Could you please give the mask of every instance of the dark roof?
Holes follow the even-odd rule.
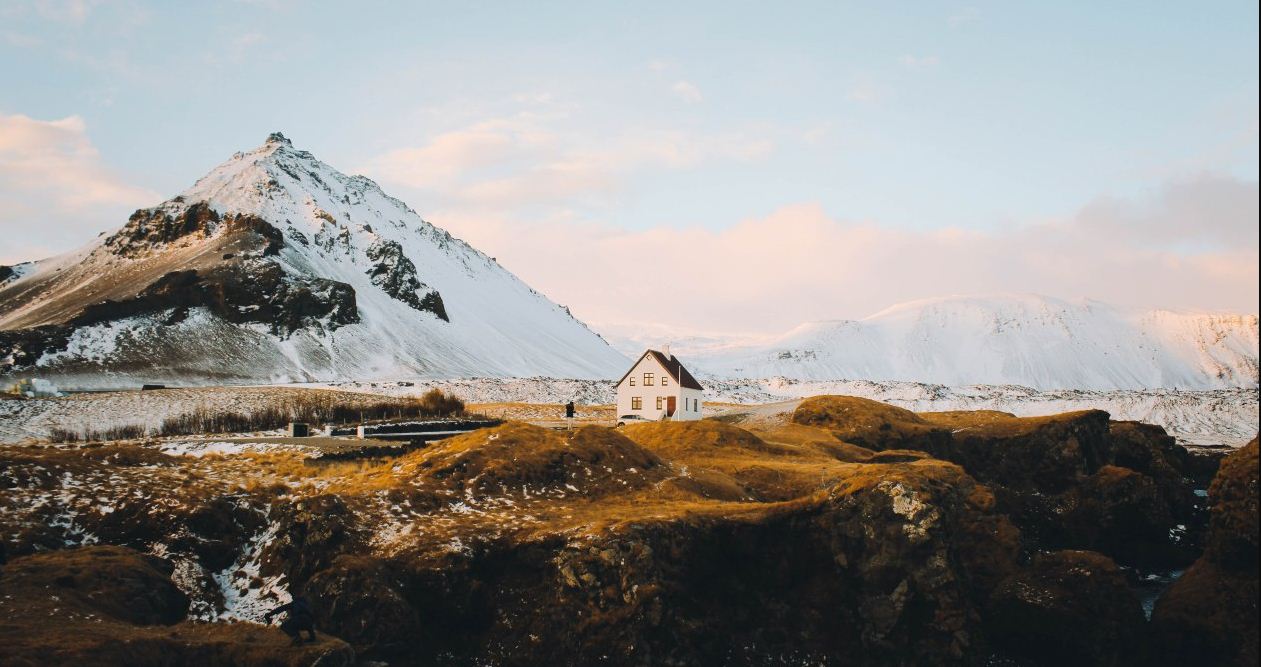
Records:
[[[649,349],[638,359],[632,364],[630,368],[614,386],[620,386],[645,356],[652,355],[681,387],[704,391],[704,389],[700,384],[681,363],[675,356],[668,357],[659,351]]]

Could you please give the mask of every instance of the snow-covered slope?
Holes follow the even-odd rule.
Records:
[[[365,177],[344,175],[275,133],[260,148],[235,155],[181,194],[152,209],[139,210],[121,230],[67,255],[17,267],[0,285],[0,372],[61,376],[63,387],[124,386],[141,380],[192,383],[308,381],[375,377],[548,376],[592,378],[616,376],[628,361],[561,306],[551,302],[487,256],[432,225]]]
[[[761,378],[782,377],[803,380],[869,379],[911,381],[953,386],[978,384],[1019,385],[1041,389],[1136,389],[1159,388],[1204,389],[1258,386],[1258,316],[1191,312],[1126,310],[1091,300],[1072,302],[1034,295],[1010,295],[982,297],[949,297],[917,301],[894,306],[862,320],[810,322],[771,340],[674,346],[673,350],[695,369],[712,378]]]

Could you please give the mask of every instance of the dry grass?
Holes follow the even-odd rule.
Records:
[[[86,427],[81,431],[74,431],[62,428],[51,428],[49,437],[52,441],[64,443],[91,442],[103,442],[138,439],[148,436],[148,429],[138,425],[121,425],[99,430]]]
[[[467,416],[462,399],[432,388],[420,397],[376,398],[366,403],[357,396],[331,392],[310,392],[293,395],[284,400],[245,412],[202,407],[165,419],[156,429],[136,424],[125,424],[102,429],[87,427],[77,430],[58,427],[50,430],[49,440],[62,443],[103,442],[158,437],[212,434],[243,433],[281,429],[291,422],[305,422],[317,427],[330,424],[367,423],[376,421]]]
[[[1096,410],[1075,411],[1053,415],[1030,417],[1018,417],[1007,412],[988,411],[977,411],[925,412],[918,415],[927,423],[950,429],[956,432],[965,432],[969,435],[977,435],[988,438],[1008,438],[1024,436],[1044,428],[1049,425],[1069,423],[1090,415],[1101,413]]]
[[[468,410],[494,418],[504,420],[526,421],[559,425],[564,423],[564,405],[558,404],[511,402],[469,404]],[[575,424],[593,424],[612,425],[615,417],[614,405],[576,405]]]

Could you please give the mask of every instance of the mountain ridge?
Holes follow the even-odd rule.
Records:
[[[895,304],[861,319],[833,319],[805,322],[777,336],[744,336],[726,340],[716,336],[683,335],[671,348],[704,376],[717,379],[750,379],[780,377],[797,380],[859,379],[921,382],[948,386],[1017,385],[1040,389],[1195,389],[1256,388],[1258,375],[1258,316],[1208,311],[1121,308],[1093,299],[1065,300],[1034,294],[992,294],[936,297]],[[612,340],[624,352],[646,342],[625,334]],[[659,329],[654,336],[667,338]]]
[[[619,371],[625,360],[594,332],[483,253],[428,222],[366,177],[344,175],[275,132],[258,148],[231,156],[177,196],[133,214],[123,227],[65,255],[19,266],[0,286],[0,373],[29,372],[60,377],[73,387],[166,380],[197,383],[313,381],[388,376],[553,376],[602,377]]]

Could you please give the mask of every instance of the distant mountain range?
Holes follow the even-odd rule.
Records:
[[[731,379],[781,377],[799,380],[869,379],[920,382],[956,386],[978,384],[1019,385],[1040,389],[1091,389],[1096,390],[1170,388],[1191,389],[1250,388],[1258,387],[1258,317],[1253,315],[1120,308],[1096,301],[1068,301],[1034,295],[1000,295],[927,299],[896,305],[864,319],[809,322],[779,336],[734,338],[689,334],[671,336],[666,330],[648,330],[647,335],[613,327],[605,335],[627,355],[649,342],[645,337],[672,341],[672,350],[702,376]]]
[[[212,384],[330,380],[343,378],[497,376],[611,377],[624,371],[627,360],[582,323],[482,253],[427,222],[365,177],[342,174],[277,133],[256,149],[234,155],[181,194],[154,207],[136,211],[122,228],[66,255],[0,269],[0,376],[37,375],[74,387],[120,387],[145,382]]]
[[[1254,315],[1124,309],[1093,301],[1066,301],[1034,295],[935,298],[898,305],[864,319],[810,322],[777,337],[679,336],[666,327],[607,328],[607,341],[487,256],[427,221],[365,177],[344,175],[276,133],[255,150],[236,154],[184,192],[152,208],[138,210],[118,229],[69,254],[0,269],[0,377],[37,376],[74,388],[126,387],[142,383],[211,384],[471,377],[616,378],[642,349],[673,341],[673,351],[702,377],[906,381],[947,385],[1014,384],[1040,389],[1255,388],[1258,383],[1258,318]]]

